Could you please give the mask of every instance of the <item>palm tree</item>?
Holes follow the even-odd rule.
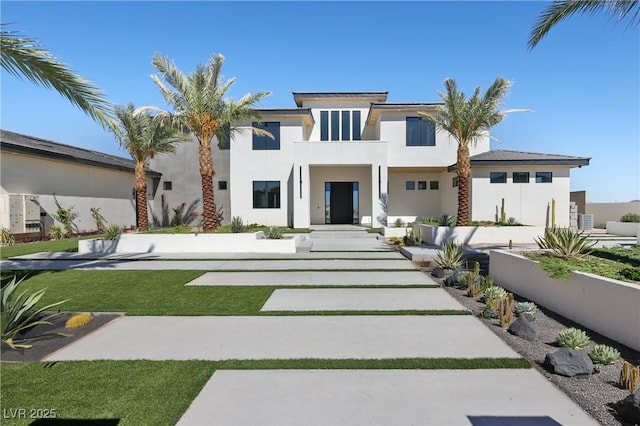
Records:
[[[448,78],[444,82],[446,93],[438,92],[444,104],[437,107],[435,113],[418,112],[420,115],[434,123],[437,130],[445,130],[458,141],[457,154],[458,198],[457,225],[462,226],[468,225],[469,219],[469,180],[471,167],[469,149],[471,145],[476,143],[479,138],[488,135],[489,128],[501,122],[507,113],[521,110],[506,110],[502,111],[498,109],[512,83],[500,77],[487,89],[485,94],[481,96],[480,87],[476,87],[472,96],[467,99],[462,91],[458,91],[456,80]]]
[[[174,110],[170,115],[172,122],[194,134],[199,144],[199,165],[201,178],[203,206],[204,230],[209,231],[215,230],[217,226],[215,202],[213,188],[213,178],[215,174],[211,144],[212,139],[215,135],[220,143],[225,139],[231,140],[233,134],[244,129],[236,128],[235,123],[242,120],[260,121],[261,117],[252,107],[271,93],[261,92],[255,94],[248,94],[236,101],[225,97],[235,78],[222,82],[221,73],[224,57],[220,55],[212,55],[207,64],[198,65],[191,75],[186,75],[177,68],[174,63],[161,54],[156,54],[151,62],[161,75],[152,75],[152,79],[161,91],[166,101]],[[259,129],[251,128],[255,133],[271,135]]]
[[[612,17],[616,17],[619,22],[629,18],[629,26],[638,25],[640,22],[640,2],[637,0],[556,0],[551,4],[541,13],[532,30],[528,42],[528,48],[533,49],[550,30],[553,27],[561,21],[575,14],[590,14],[603,11],[609,13]]]
[[[18,78],[25,78],[38,85],[55,90],[103,126],[107,127],[112,116],[111,105],[98,88],[89,81],[76,74],[63,63],[59,62],[52,54],[42,47],[36,39],[19,36],[17,32],[5,30],[4,24],[0,24],[0,63],[2,68]]]
[[[121,147],[127,150],[135,161],[135,182],[138,222],[138,230],[145,231],[149,228],[147,201],[147,181],[145,167],[146,161],[158,153],[175,152],[175,144],[186,139],[185,134],[157,116],[153,116],[149,111],[134,108],[133,103],[125,106],[115,106],[115,112],[116,122],[110,127]]]

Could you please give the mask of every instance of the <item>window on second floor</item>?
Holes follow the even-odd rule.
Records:
[[[273,135],[273,138],[267,136],[259,135],[253,132],[253,150],[280,150],[280,122],[255,122],[251,124],[254,128],[266,130]]]
[[[221,134],[219,135],[218,142],[218,146],[220,150],[229,150],[230,148],[230,130],[229,126],[225,126],[227,127],[223,128]]]
[[[330,111],[320,111],[320,141],[347,141],[352,140],[354,141],[361,140],[361,111],[355,110],[354,111],[346,110],[341,111],[334,110]]]
[[[435,146],[435,125],[430,121],[426,119],[418,117],[406,117],[406,146]]]
[[[536,172],[536,183],[552,183],[552,172]]]

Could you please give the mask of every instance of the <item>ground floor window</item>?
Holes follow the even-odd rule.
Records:
[[[405,189],[408,190],[415,190],[415,181],[406,181],[405,185]]]
[[[551,183],[552,181],[552,172],[536,172],[536,183]]]
[[[172,182],[170,181],[164,181],[163,184],[163,190],[168,191],[172,190]]]
[[[280,181],[253,181],[253,208],[280,208]]]
[[[218,189],[221,190],[227,190],[227,181],[218,181]]]
[[[459,178],[457,176],[452,178],[452,187],[458,187],[459,185]]]
[[[433,190],[438,190],[439,188],[439,181],[430,181],[430,189]]]
[[[418,184],[418,190],[426,190],[427,188],[427,182],[425,181],[419,181]]]

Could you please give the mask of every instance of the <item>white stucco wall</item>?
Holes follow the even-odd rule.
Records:
[[[619,221],[622,216],[628,213],[633,213],[640,214],[640,201],[635,202],[621,203],[586,203],[585,208],[587,214],[594,214],[594,227],[599,228],[605,228],[606,222],[609,221]]]
[[[90,213],[89,208],[99,208],[107,222],[125,226],[135,225],[135,203],[133,199],[134,177],[133,172],[129,172],[49,159],[3,151],[1,156],[0,179],[0,226],[9,227],[9,194],[24,194],[36,196],[42,212],[47,214],[42,218],[47,229],[54,221],[52,217],[56,210],[52,194],[54,193],[64,208],[73,206],[77,216],[74,223],[81,232],[95,229],[95,224]],[[150,178],[148,185],[150,194],[154,188]]]
[[[453,187],[453,178],[457,176],[455,172],[443,172],[441,175],[441,183],[440,187],[441,195],[441,214],[445,213],[456,218],[457,215],[458,198],[458,187]]]
[[[472,167],[471,219],[475,221],[496,221],[496,215],[500,219],[501,199],[505,199],[506,218],[514,217],[521,223],[527,225],[550,226],[552,198],[556,200],[556,226],[568,228],[569,224],[570,172],[568,167],[542,165],[543,166],[500,166]],[[513,183],[512,172],[530,172],[530,178],[529,183]],[[507,183],[490,183],[490,172],[507,172]],[[552,183],[535,183],[536,172],[553,172]]]
[[[312,101],[303,101],[303,108],[310,108],[315,124],[312,128],[307,140],[310,141],[320,141],[321,131],[321,122],[320,111],[329,111],[329,118],[331,115],[331,111],[360,111],[361,121],[360,126],[361,138],[365,139],[363,133],[370,103],[362,100],[347,100],[335,102],[336,100],[316,100]],[[342,115],[340,112],[340,138],[342,138]],[[329,139],[331,132],[331,125],[329,128]],[[354,125],[351,120],[350,126]]]
[[[441,181],[442,177],[442,173],[403,173],[393,172],[389,174],[389,186],[388,199],[389,201],[388,216],[393,217],[414,216],[418,219],[423,216],[440,215],[442,207],[441,200],[442,195],[441,193],[444,182]],[[430,184],[433,180],[439,182],[439,190],[434,190],[430,189]],[[414,182],[415,190],[406,190],[406,181]],[[426,181],[427,189],[423,190],[418,189],[419,181]],[[393,220],[389,222],[392,224]]]

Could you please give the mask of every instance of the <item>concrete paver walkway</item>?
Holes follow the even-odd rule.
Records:
[[[360,289],[342,288],[335,289],[278,289],[274,291],[260,311],[332,311],[355,310],[372,311],[379,310],[383,311],[406,310],[467,310],[443,289],[403,288],[399,289],[377,288],[364,288]]]
[[[583,410],[534,370],[307,370],[271,370],[235,371],[216,371],[177,425],[444,425],[500,425],[507,426],[598,425]]]
[[[113,359],[185,360],[280,359],[317,358],[344,359],[355,358],[362,359],[452,357],[459,358],[497,357],[516,358],[521,357],[472,316],[269,316],[247,317],[124,317],[49,356],[46,361]]]

